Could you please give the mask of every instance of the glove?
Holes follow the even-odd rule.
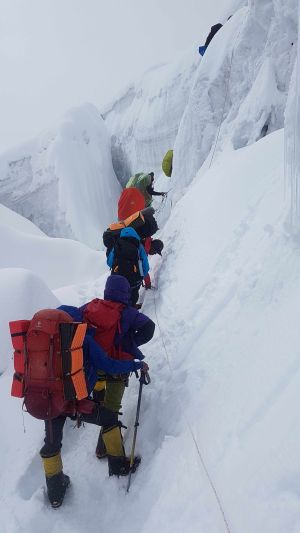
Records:
[[[143,365],[141,369],[142,372],[147,373],[149,371],[149,367],[147,363],[145,362],[143,362],[142,365]]]

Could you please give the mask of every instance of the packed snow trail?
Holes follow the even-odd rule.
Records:
[[[218,507],[223,518],[225,527],[227,532],[230,533],[230,529],[220,497],[213,481],[210,475],[204,460],[198,443],[189,420],[184,414],[185,421],[192,440],[195,447],[202,467],[213,492],[215,496]],[[170,373],[171,379],[173,379],[173,375],[172,368],[170,362],[170,358],[166,346],[163,333],[158,316],[156,303],[155,292],[154,293],[154,309],[157,327],[158,327],[164,353],[165,353],[165,357]],[[179,403],[180,411],[182,407],[182,412],[184,412],[184,406],[181,406],[178,399],[177,404]],[[157,277],[155,285],[158,286],[158,277]]]

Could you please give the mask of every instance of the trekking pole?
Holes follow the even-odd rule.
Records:
[[[137,431],[139,424],[139,418],[141,403],[142,395],[142,391],[143,385],[147,385],[150,384],[151,380],[148,372],[145,372],[141,371],[141,375],[139,379],[140,384],[139,385],[139,390],[137,406],[136,417],[134,427],[133,443],[132,444],[130,459],[130,467],[128,479],[127,487],[126,491],[129,492],[131,481],[132,468],[134,463],[134,459],[135,447],[136,443]]]

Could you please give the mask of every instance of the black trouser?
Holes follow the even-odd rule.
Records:
[[[45,433],[44,446],[41,448],[40,453],[41,457],[52,457],[60,452],[62,446],[63,432],[63,428],[68,415],[62,415],[50,421],[45,421]],[[115,413],[108,409],[97,404],[95,404],[93,412],[90,414],[84,414],[80,415],[80,420],[100,426],[102,426],[104,430],[118,425],[118,413]]]
[[[130,305],[134,307],[138,301],[139,297],[139,291],[142,282],[140,282],[134,286],[131,286],[130,289],[131,290],[130,297],[130,302],[129,300]]]

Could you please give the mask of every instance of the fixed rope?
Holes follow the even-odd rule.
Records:
[[[216,500],[224,523],[227,533],[231,533],[231,531],[226,517],[225,512],[216,488],[210,475],[208,469],[206,465],[194,432],[188,419],[187,416],[183,416],[185,421],[189,432],[194,444],[196,451],[201,463],[203,469],[209,482],[211,488],[214,494]],[[154,290],[154,308],[156,320],[159,330],[160,334],[160,338],[164,349],[165,357],[171,376],[173,376],[173,371],[170,363],[170,359],[160,324],[158,317],[156,301],[155,292]],[[181,407],[183,407],[178,396],[176,399]]]
[[[198,456],[216,501],[226,529],[227,533],[231,533],[228,521],[219,495],[205,462],[195,435],[195,434],[186,415],[184,419]],[[227,104],[229,92],[229,88],[235,48],[237,41],[247,21],[250,10],[249,7],[245,15],[243,23],[236,36],[232,49],[226,85],[224,102],[215,140],[210,161],[209,168],[211,168],[215,155],[219,139],[222,123],[223,123],[224,115]],[[173,375],[173,371],[170,363],[170,359],[158,317],[155,292],[154,290],[154,308],[156,320],[159,329],[161,342],[163,346],[166,361],[171,375]],[[176,399],[180,405],[180,407],[183,407],[178,396]]]
[[[162,198],[161,202],[158,208],[155,210],[156,214],[159,214],[163,209],[166,203],[167,197],[168,192],[167,194],[166,192],[166,195],[163,197]]]
[[[211,168],[215,155],[218,143],[222,124],[224,119],[224,115],[227,104],[229,92],[229,85],[230,81],[233,62],[235,47],[239,37],[246,23],[248,16],[250,12],[250,8],[249,7],[245,15],[243,23],[240,28],[237,34],[233,44],[230,61],[229,66],[227,79],[225,93],[224,103],[219,123],[213,149],[212,154],[208,168]]]

